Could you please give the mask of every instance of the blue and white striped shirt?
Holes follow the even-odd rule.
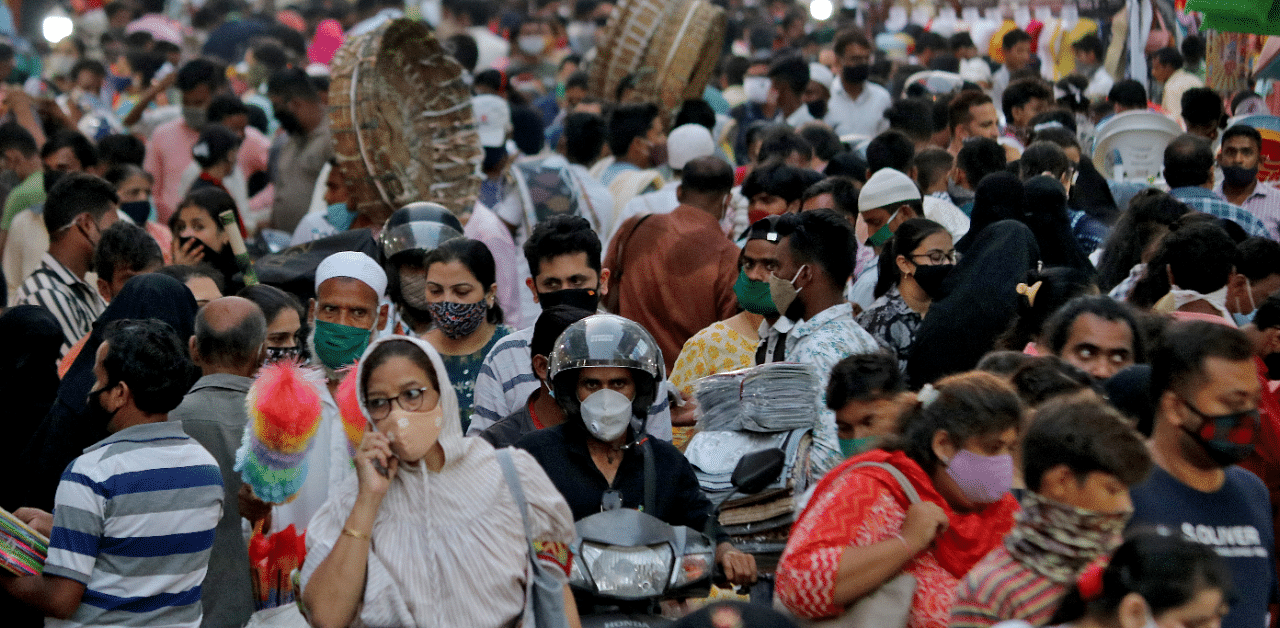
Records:
[[[87,586],[80,606],[68,621],[48,619],[45,625],[51,628],[90,626],[154,626],[198,628],[202,620],[201,593],[224,497],[221,475],[217,462],[199,443],[184,434],[180,423],[151,423],[129,427],[90,447],[65,470],[55,496],[54,522],[44,574],[72,579]]]

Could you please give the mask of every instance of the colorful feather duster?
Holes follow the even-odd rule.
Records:
[[[246,405],[249,421],[237,458],[236,469],[258,498],[271,503],[284,503],[292,499],[303,485],[308,471],[306,457],[321,421],[322,407],[318,391],[324,384],[320,371],[303,367],[297,363],[281,361],[264,366],[247,394]]]
[[[353,458],[362,440],[364,432],[368,429],[368,422],[359,405],[357,393],[357,378],[355,374],[359,362],[347,368],[347,375],[343,378],[336,391],[335,398],[343,423],[344,432],[348,442],[348,452]]]

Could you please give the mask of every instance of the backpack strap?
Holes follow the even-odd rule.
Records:
[[[644,473],[644,511],[648,514],[655,516],[656,502],[656,474],[653,448],[648,436],[641,439],[640,448],[643,457]]]
[[[897,482],[906,494],[910,503],[913,504],[919,503],[921,499],[915,487],[903,473],[893,465],[881,462],[866,461],[853,465],[849,470],[851,471],[858,468],[873,467],[881,469],[889,473]]]

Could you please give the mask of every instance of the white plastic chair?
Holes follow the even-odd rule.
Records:
[[[1115,181],[1149,182],[1162,178],[1163,158],[1164,150],[1171,141],[1184,132],[1177,122],[1161,114],[1148,111],[1135,111],[1118,114],[1099,128],[1093,155],[1094,166],[1105,175],[1110,173]]]

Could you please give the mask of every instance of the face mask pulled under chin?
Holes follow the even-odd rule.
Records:
[[[184,121],[187,126],[196,130],[201,130],[207,125],[207,112],[204,108],[196,107],[182,107],[181,113]]]
[[[632,416],[632,401],[617,391],[605,389],[594,392],[581,402],[580,411],[584,425],[591,436],[603,442],[611,442],[624,434]]]
[[[443,427],[443,409],[438,401],[436,407],[430,410],[413,412],[406,411],[394,406],[389,416],[378,424],[390,440],[392,452],[402,461],[410,464],[418,462],[438,443]]]

